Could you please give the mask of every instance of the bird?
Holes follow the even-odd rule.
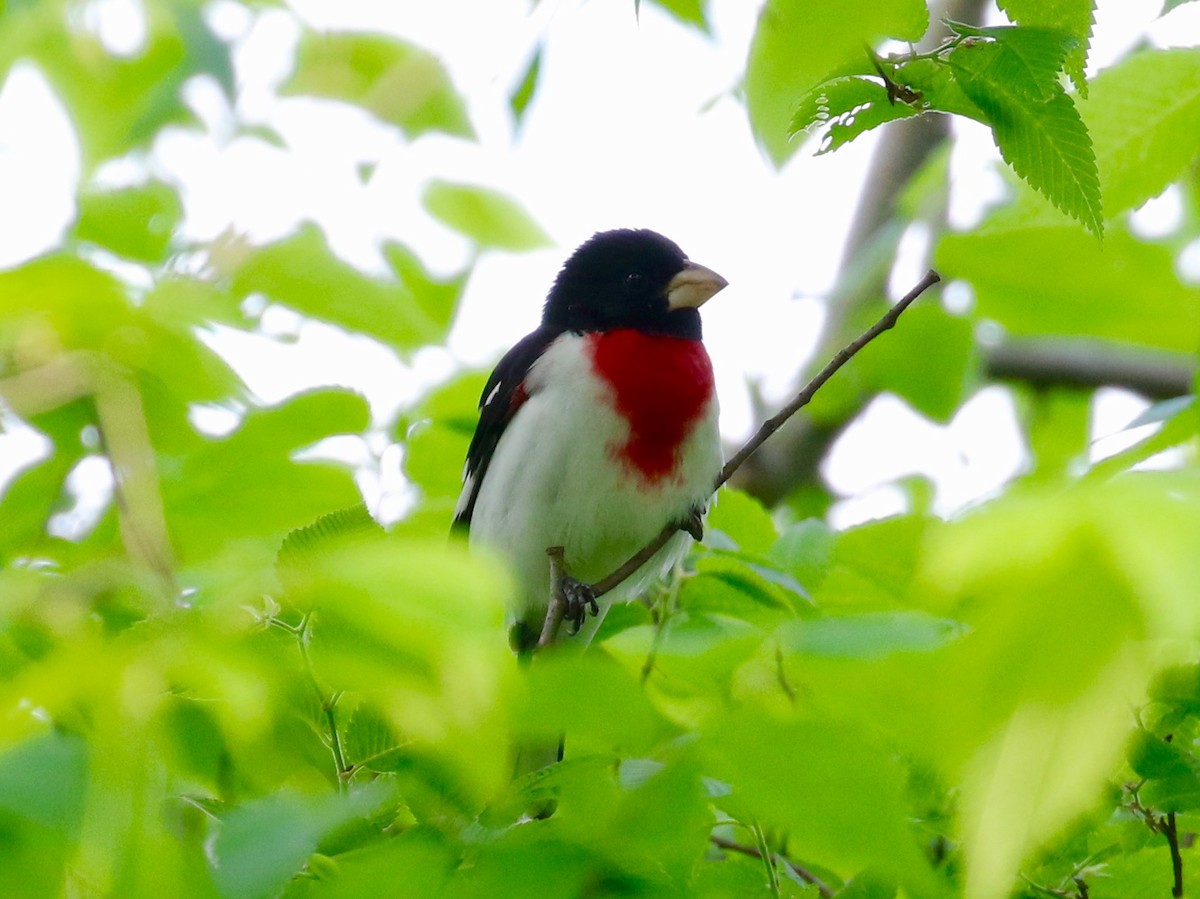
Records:
[[[506,560],[516,576],[516,595],[510,609],[509,642],[519,655],[533,653],[547,613],[550,591],[549,547],[562,546],[571,639],[589,642],[613,601],[631,598],[648,581],[673,566],[702,534],[702,522],[722,460],[713,367],[703,342],[699,308],[728,284],[718,273],[689,259],[676,243],[650,229],[618,229],[595,233],[567,258],[546,296],[539,325],[505,354],[487,380],[479,400],[479,420],[467,450],[462,489],[455,511],[455,528],[466,530],[471,547],[482,546]],[[587,585],[607,575],[650,541],[670,522],[682,529],[632,577],[597,602]]]

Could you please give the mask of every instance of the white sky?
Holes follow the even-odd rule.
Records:
[[[242,120],[268,123],[285,137],[288,151],[233,135],[233,118],[215,85],[200,80],[186,94],[210,133],[169,129],[148,157],[151,170],[184,187],[186,238],[210,239],[231,226],[259,242],[283,237],[305,218],[320,222],[337,252],[356,265],[384,270],[376,248],[384,237],[406,242],[436,271],[451,273],[467,263],[470,245],[421,212],[419,194],[430,176],[491,186],[519,198],[558,246],[523,255],[488,253],[477,263],[447,350],[424,350],[409,369],[384,349],[275,308],[264,324],[287,342],[222,335],[217,342],[260,397],[272,403],[293,391],[324,383],[350,384],[366,393],[380,421],[463,364],[484,367],[535,325],[546,289],[569,250],[595,231],[617,226],[654,227],[727,277],[731,286],[705,307],[706,341],[715,360],[726,436],[737,440],[753,427],[746,382],[758,382],[769,400],[781,399],[815,341],[823,294],[833,285],[843,240],[877,133],[820,159],[803,149],[781,174],[772,170],[754,146],[743,107],[728,95],[743,71],[758,5],[739,0],[712,0],[713,40],[677,24],[646,2],[635,20],[632,0],[514,2],[453,0],[422,4],[361,0],[292,0],[291,10],[313,28],[382,30],[402,36],[437,53],[466,97],[478,144],[429,134],[411,144],[358,110],[323,101],[274,98],[271,88],[286,76],[298,26],[290,13],[267,9],[252,18],[240,4],[220,1],[209,6],[209,22],[235,42]],[[1024,458],[1006,391],[990,387],[969,401],[949,428],[932,425],[894,398],[882,397],[840,442],[825,471],[836,490],[857,497],[840,505],[834,521],[843,525],[903,508],[892,480],[919,472],[937,482],[936,510],[947,514],[998,489],[1019,470]],[[11,266],[55,246],[73,217],[79,154],[68,119],[35,67],[19,63],[0,91],[0,267]],[[1141,39],[1164,45],[1195,44],[1200,36],[1200,3],[1187,4],[1158,21],[1159,0],[1101,0],[1093,42],[1092,69],[1107,64]],[[967,125],[952,160],[952,217],[969,225],[1001,190],[987,130]],[[396,454],[378,438],[353,453],[371,465],[361,481],[377,512],[392,518],[407,502]],[[97,0],[86,20],[115,52],[136,53],[144,31],[137,0]],[[546,44],[540,88],[520,135],[514,135],[506,101],[539,41]],[[1118,396],[1097,410],[1093,431],[1098,438],[1119,431],[1143,406],[1133,397]],[[19,429],[0,439],[0,478],[45,448]],[[103,169],[102,178],[120,182],[139,176],[134,165],[117,163]],[[919,277],[918,265],[901,258],[896,279],[900,293]],[[1149,230],[1180,212],[1167,199],[1144,223]],[[201,410],[197,419],[219,428],[236,420]],[[356,174],[360,162],[376,165],[366,185]],[[1124,442],[1112,438],[1102,449],[1114,453]]]

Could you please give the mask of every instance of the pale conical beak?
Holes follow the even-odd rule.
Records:
[[[672,311],[685,308],[698,308],[714,295],[727,286],[728,282],[721,276],[707,267],[688,261],[683,270],[670,281],[667,287],[668,308]]]

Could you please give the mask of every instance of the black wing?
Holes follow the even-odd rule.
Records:
[[[526,377],[531,367],[550,343],[562,333],[557,330],[540,328],[521,340],[501,359],[485,385],[479,403],[480,419],[468,449],[464,475],[464,486],[453,523],[454,527],[468,530],[479,490],[501,436],[518,409],[528,397]]]

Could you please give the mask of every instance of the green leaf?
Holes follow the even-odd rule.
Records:
[[[362,766],[377,772],[384,772],[396,769],[403,746],[390,720],[371,704],[362,702],[354,710],[344,730],[344,749],[347,760],[352,764]]]
[[[1188,2],[1193,2],[1193,0],[1164,0],[1164,4],[1159,16],[1163,16],[1174,9]]]
[[[540,43],[532,56],[518,85],[509,98],[509,105],[515,120],[519,124],[523,122],[526,111],[537,90],[543,52],[544,48]]]
[[[871,522],[837,534],[832,560],[824,579],[818,586],[814,595],[817,605],[828,609],[872,611],[891,609],[906,603],[929,522],[919,516],[900,516]]]
[[[706,34],[710,32],[710,26],[707,18],[706,9],[707,4],[706,0],[649,0],[653,5],[660,8],[673,18],[684,24],[693,25]]]
[[[1031,88],[1026,62],[998,42],[962,44],[952,52],[949,61],[965,94],[986,113],[1002,156],[1020,177],[1099,237],[1103,232],[1100,185],[1090,137],[1071,99],[1059,86],[1048,101],[1032,101],[1026,92]]]
[[[187,561],[193,561],[218,551],[229,542],[252,537],[280,538],[287,531],[309,524],[320,515],[357,504],[362,500],[349,470],[343,465],[311,462],[297,463],[290,458],[295,452],[336,433],[360,433],[369,424],[369,410],[362,396],[341,390],[323,390],[295,396],[276,407],[249,412],[239,428],[224,439],[205,442],[182,458],[162,458],[160,465],[164,472],[162,487],[173,544]]]
[[[1129,748],[1128,760],[1133,771],[1141,777],[1149,779],[1165,779],[1179,777],[1194,777],[1200,773],[1200,764],[1194,755],[1154,734],[1144,730],[1137,730]],[[1196,790],[1200,792],[1200,783],[1196,783]]]
[[[965,317],[950,314],[936,304],[917,305],[906,313],[903,325],[875,344],[860,358],[861,370],[875,390],[891,392],[903,398],[917,411],[938,422],[949,423],[966,397],[977,354],[972,322]]]
[[[1102,187],[1105,211],[1110,217],[1126,209],[1137,207],[1181,176],[1200,154],[1200,48],[1142,51],[1103,71],[1094,81],[1088,102],[1081,104],[1081,112],[1093,140]]]
[[[1064,61],[1064,67],[1079,94],[1084,97],[1088,96],[1088,87],[1084,74],[1094,17],[1095,0],[998,0],[998,5],[1015,22],[1022,26],[1047,28],[1066,32],[1075,40]]]
[[[455,90],[442,64],[429,52],[398,38],[377,34],[334,33],[324,34],[306,32],[301,38],[293,71],[281,89],[282,95],[306,95],[339,100],[361,106],[381,120],[399,127],[407,137],[414,138],[428,131],[439,131],[458,137],[474,137],[463,100]]]
[[[796,100],[848,66],[859,72],[870,70],[864,45],[873,46],[881,37],[918,41],[928,25],[928,12],[924,3],[909,0],[770,0],[761,10],[750,50],[745,86],[749,116],[756,139],[776,166],[782,166],[799,145],[787,140]]]
[[[0,342],[9,347],[23,332],[25,340],[39,339],[67,349],[101,349],[111,335],[129,322],[132,307],[120,282],[114,276],[65,253],[42,257],[0,273],[0,296],[17,301],[0,303]],[[53,330],[51,334],[39,333],[48,326]]]
[[[930,886],[927,868],[910,833],[902,788],[903,774],[893,754],[858,729],[817,716],[780,720],[750,711],[736,711],[706,727],[700,748],[706,758],[705,773],[733,786],[733,797],[757,822],[785,829],[797,854],[846,875],[870,864],[910,885],[912,895],[924,895]]]
[[[79,26],[63,3],[38,3],[7,11],[4,16],[5,41],[0,44],[0,80],[17,58],[32,58],[50,81],[70,113],[83,150],[85,172],[93,170],[100,162],[149,145],[162,128],[170,124],[193,123],[195,117],[182,98],[182,87],[189,78],[205,72],[223,83],[232,84],[229,47],[214,38],[199,16],[179,9],[179,4],[156,5],[146,16],[147,32],[144,47],[134,56],[125,59],[110,54],[93,31]]]
[[[1138,240],[1122,228],[1111,229],[1102,248],[1074,226],[1027,224],[1014,216],[998,214],[974,232],[946,235],[935,250],[935,264],[945,277],[968,280],[974,290],[978,315],[999,322],[1009,334],[1090,336],[1170,350],[1194,352],[1196,327],[1200,321],[1200,290],[1181,281],[1175,271],[1172,251],[1168,247]]]
[[[882,657],[897,652],[928,652],[946,645],[962,636],[964,629],[958,622],[920,612],[880,612],[788,622],[780,625],[776,632],[782,647],[789,652],[821,656],[869,659]]]
[[[826,575],[832,559],[836,540],[835,534],[822,519],[810,518],[787,527],[768,553],[768,557],[783,569],[787,571],[810,593],[818,587]]]
[[[182,216],[182,206],[174,189],[160,181],[152,181],[142,186],[112,190],[87,190],[80,196],[79,219],[76,225],[76,236],[104,247],[119,255],[144,262],[161,262],[167,257],[171,238]]]
[[[483,187],[453,183],[436,179],[429,183],[422,198],[423,205],[430,214],[445,225],[465,235],[483,247],[519,252],[542,248],[552,244],[550,238],[517,202],[498,192]]]
[[[801,132],[808,134],[827,128],[817,155],[834,151],[863,133],[887,122],[919,114],[918,108],[901,101],[893,101],[883,84],[869,79],[851,76],[824,82],[801,97],[790,126],[792,135]]]
[[[723,487],[712,504],[705,522],[705,528],[721,532],[739,548],[752,553],[766,553],[777,539],[777,531],[770,514],[758,500],[739,490],[728,487]]]
[[[666,723],[649,701],[634,676],[605,655],[592,653],[576,656],[560,653],[548,654],[527,670],[524,697],[517,710],[517,731],[526,738],[557,740],[562,733],[570,734],[568,753],[572,758],[592,752],[614,752],[636,756],[646,753],[667,729]],[[587,684],[587,700],[581,703],[578,688],[582,684]]]
[[[299,871],[323,837],[338,827],[366,814],[379,803],[384,791],[374,784],[364,788],[355,788],[347,795],[331,795],[321,798],[311,798],[292,792],[281,792],[245,803],[230,814],[218,834],[213,848],[216,864],[214,874],[221,893],[227,899],[256,899],[275,895]]]
[[[307,316],[383,340],[400,351],[410,351],[444,337],[449,319],[445,294],[429,290],[429,283],[416,278],[416,289],[401,280],[365,274],[333,254],[321,229],[308,222],[293,235],[277,243],[258,248],[237,263],[231,274],[233,290],[239,297],[258,292]],[[414,260],[394,244],[388,255],[411,278],[418,274]],[[422,290],[421,299],[417,299],[416,290]]]
[[[1003,60],[1002,74],[1009,79],[1011,90],[1032,100],[1043,102],[1053,100],[1061,91],[1059,75],[1063,68],[1067,54],[1080,43],[1067,32],[1046,28],[1001,26],[978,29],[979,34],[994,39],[998,48],[998,56]]]
[[[0,812],[73,836],[78,831],[83,813],[87,782],[88,748],[81,738],[54,733],[47,733],[26,740],[0,753]]]

